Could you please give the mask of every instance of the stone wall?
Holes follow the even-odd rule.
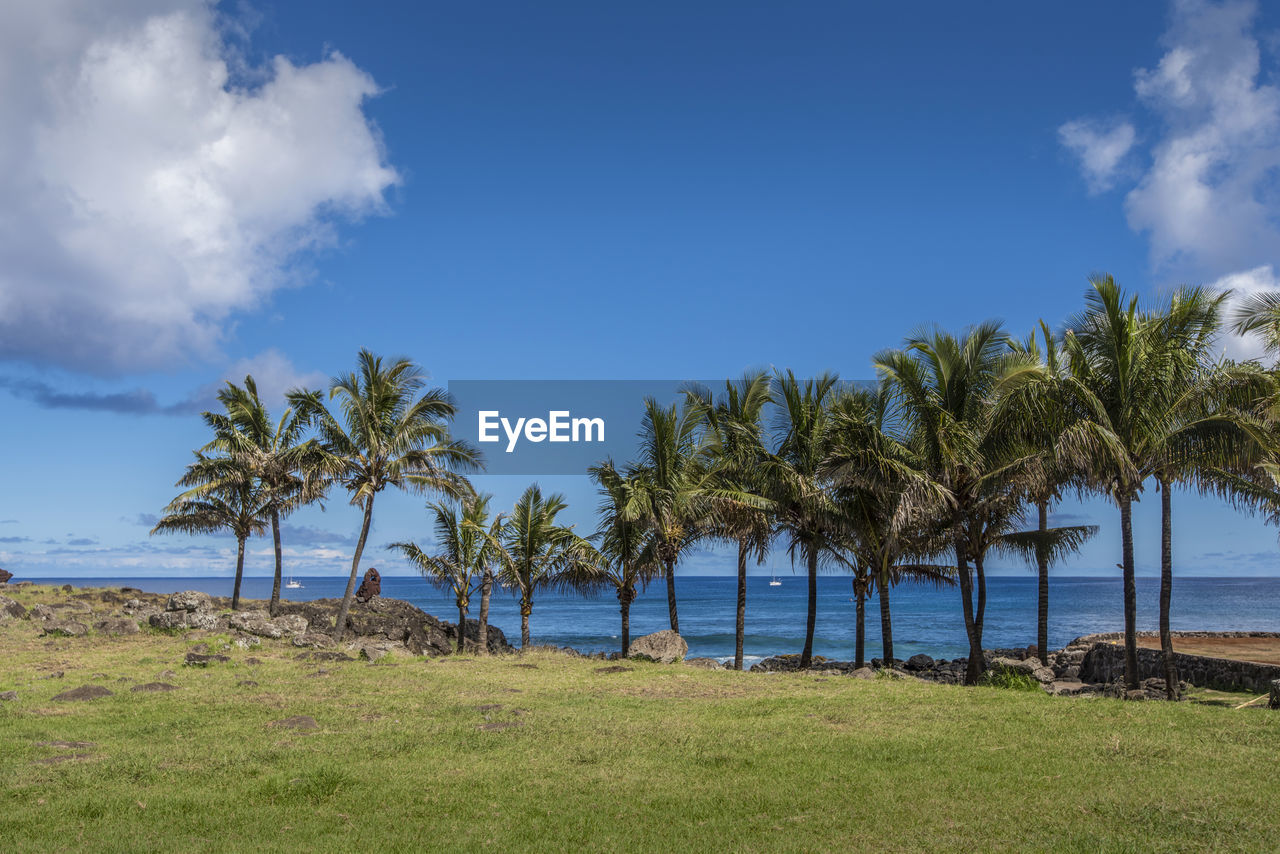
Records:
[[[1176,653],[1175,661],[1180,679],[1197,686],[1229,691],[1264,693],[1269,690],[1271,682],[1280,678],[1280,666]],[[1071,644],[1092,643],[1081,664],[1080,679],[1085,682],[1102,683],[1123,681],[1124,675],[1123,633],[1107,633],[1079,638]],[[1164,677],[1162,653],[1158,650],[1138,648],[1139,679]],[[1174,637],[1280,637],[1280,633],[1248,632],[1173,632]],[[1138,637],[1159,637],[1155,632],[1140,632]]]

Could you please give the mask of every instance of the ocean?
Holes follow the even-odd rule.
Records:
[[[1172,621],[1174,629],[1280,631],[1280,578],[1175,578]],[[968,654],[958,591],[904,583],[891,591],[895,658],[925,653],[941,659]],[[530,623],[533,642],[572,647],[584,652],[617,650],[620,622],[616,598],[607,592],[593,597],[543,591],[536,597]],[[804,576],[782,575],[780,587],[770,587],[768,577],[748,577],[745,652],[748,664],[776,654],[800,652],[803,644],[807,596]],[[1122,591],[1120,578],[1064,577],[1050,579],[1049,642],[1057,649],[1079,635],[1123,629]],[[689,656],[731,657],[734,651],[735,577],[676,577],[681,634],[689,644]],[[1034,576],[989,578],[984,647],[1023,648],[1035,642],[1036,582]],[[854,658],[855,609],[849,577],[821,576],[814,653],[839,660]],[[221,577],[113,578],[40,578],[39,582],[101,587],[130,586],[161,593],[193,589],[230,597],[233,579]],[[382,595],[407,600],[443,621],[457,621],[453,599],[416,577],[382,577]],[[665,585],[659,581],[640,594],[631,611],[632,638],[668,627]],[[303,577],[303,588],[283,591],[284,598],[293,601],[342,596],[346,578]],[[490,618],[516,646],[519,642],[519,614],[515,597],[495,591]],[[1159,579],[1138,578],[1138,629],[1157,629]],[[866,658],[881,655],[879,604],[873,596],[866,604]],[[271,578],[246,577],[241,592],[247,598],[269,598]],[[478,597],[473,601],[469,617],[478,614]]]

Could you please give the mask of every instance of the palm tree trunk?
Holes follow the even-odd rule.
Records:
[[[666,570],[666,581],[668,600],[670,629],[674,632],[679,633],[676,592],[674,579],[675,563],[674,558],[664,561]]]
[[[975,685],[982,674],[985,664],[980,640],[975,633],[972,593],[973,581],[968,564],[966,549],[957,529],[954,541],[958,578],[962,599],[962,609],[969,646],[969,653],[965,677],[965,685]]]
[[[1179,681],[1172,644],[1170,624],[1170,613],[1172,585],[1171,522],[1171,484],[1163,479],[1160,484],[1162,520],[1161,555],[1161,575],[1159,627],[1162,654],[1168,699],[1176,701],[1179,697]]]
[[[341,640],[345,632],[347,618],[354,595],[356,580],[363,551],[371,525],[374,496],[371,492],[366,499],[362,527],[353,558],[351,571],[348,582],[340,608],[335,629],[335,638]]]
[[[532,601],[526,598],[522,597],[520,608],[521,618],[521,649],[530,646],[529,620],[532,608]]]
[[[985,611],[987,595],[984,562],[986,557],[981,554],[975,554],[973,560],[977,589],[977,602],[974,617],[974,638],[979,654],[981,670],[985,672],[985,656],[982,652],[982,641],[985,618]]]
[[[1136,690],[1139,686],[1136,637],[1136,583],[1135,578],[1131,508],[1132,496],[1126,493],[1118,499],[1121,514],[1123,589],[1124,603],[1125,637],[1124,652],[1126,689]]]
[[[619,590],[618,596],[620,604],[621,630],[621,655],[625,658],[629,656],[630,633],[630,623],[629,614],[631,603],[635,596],[635,590],[633,586],[629,588]]]
[[[282,573],[282,552],[278,509],[273,508],[271,513],[272,529],[274,546],[275,568],[272,594],[269,606],[269,613],[272,618],[278,615],[281,591]]]
[[[800,668],[807,668],[811,665],[814,635],[816,624],[817,596],[817,575],[818,553],[816,548],[811,548],[807,556],[808,562],[808,607],[806,625],[806,637],[799,664]]]
[[[478,629],[478,653],[484,655],[488,653],[488,623],[490,598],[493,580],[492,570],[485,568],[481,588],[481,600]]]
[[[459,608],[458,636],[457,652],[461,654],[465,651],[465,634],[467,607],[459,603],[458,610]]]
[[[748,547],[746,541],[740,541],[738,545],[738,568],[737,605],[735,631],[735,650],[734,669],[739,671],[743,669],[745,626],[747,563],[747,551]]]
[[[1036,548],[1037,554],[1038,587],[1037,610],[1037,651],[1041,663],[1047,666],[1048,644],[1048,608],[1049,590],[1048,567],[1048,553],[1045,543],[1048,527],[1048,500],[1037,500],[1039,541]]]
[[[887,573],[882,573],[878,585],[878,594],[880,609],[884,667],[892,669],[894,660],[890,607],[890,587],[887,577]]]
[[[856,579],[854,583],[856,604],[856,616],[855,669],[861,669],[865,663],[865,608],[866,592],[865,587],[858,585]]]
[[[231,607],[233,611],[239,610],[241,587],[243,573],[246,538],[239,536],[238,543],[236,573],[233,588],[233,594]]]

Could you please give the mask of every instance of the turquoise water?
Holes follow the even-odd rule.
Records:
[[[1173,625],[1174,629],[1280,631],[1280,578],[1177,578],[1173,591]],[[968,654],[958,591],[903,584],[891,592],[895,656],[902,659],[919,652],[947,659]],[[542,593],[536,599],[530,627],[535,642],[570,646],[586,652],[617,650],[620,623],[616,599],[607,593],[590,599],[570,594]],[[768,577],[749,577],[745,650],[751,661],[775,654],[801,651],[806,613],[806,579],[786,574],[780,587],[770,587]],[[692,656],[724,657],[733,655],[736,579],[728,577],[677,577],[680,626]],[[1120,578],[1055,578],[1051,580],[1049,641],[1056,648],[1083,634],[1123,629]],[[989,578],[984,647],[1024,647],[1035,642],[1036,580],[1033,576]],[[855,609],[848,577],[824,576],[819,578],[819,604],[814,653],[843,660],[854,657]],[[233,581],[228,578],[113,578],[39,579],[82,586],[131,586],[155,592],[195,589],[229,597]],[[457,621],[453,599],[414,577],[383,577],[383,595],[407,600],[443,620]],[[668,627],[665,586],[659,582],[642,593],[631,609],[632,638]],[[1139,578],[1138,583],[1138,629],[1156,629],[1159,579]],[[288,600],[342,596],[345,578],[301,577],[304,589],[283,591]],[[490,620],[518,644],[520,618],[513,596],[494,594]],[[867,657],[881,655],[878,601],[867,601]],[[250,598],[268,598],[271,578],[245,578],[242,594]],[[477,599],[469,616],[476,615]]]

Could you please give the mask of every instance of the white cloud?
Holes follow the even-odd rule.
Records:
[[[1116,181],[1121,164],[1136,142],[1136,131],[1132,124],[1125,121],[1115,122],[1110,127],[1088,119],[1065,122],[1058,130],[1060,142],[1077,157],[1091,194],[1101,193],[1112,188]]]
[[[1256,9],[1252,3],[1211,4],[1186,0],[1176,3],[1173,23],[1164,40],[1168,50],[1156,68],[1136,72],[1136,92],[1160,120],[1164,131],[1153,149],[1151,167],[1125,200],[1130,226],[1149,235],[1153,262],[1158,267],[1206,276],[1257,266],[1273,259],[1280,246],[1280,198],[1277,194],[1276,170],[1280,168],[1280,90],[1263,82],[1260,44],[1253,32]]]
[[[48,2],[7,5],[0,40],[0,243],[0,357],[102,374],[167,366],[182,359],[215,357],[233,313],[254,308],[275,289],[291,282],[288,262],[299,254],[331,242],[333,217],[357,217],[382,210],[384,191],[399,179],[387,162],[376,130],[363,113],[364,101],[379,91],[371,78],[338,52],[304,66],[277,56],[266,69],[244,69],[225,39],[213,8],[198,0],[125,0],[109,3]]]
[[[296,388],[326,388],[329,380],[328,375],[318,371],[303,372],[298,370],[290,359],[273,347],[252,357],[238,360],[224,370],[221,381],[208,385],[192,396],[192,401],[197,404],[199,409],[206,409],[216,404],[216,393],[228,381],[242,386],[246,375],[252,375],[261,398],[273,415],[283,406],[287,392]]]
[[[1125,207],[1130,228],[1149,236],[1152,265],[1167,278],[1211,279],[1273,262],[1280,247],[1280,92],[1270,82],[1276,70],[1265,68],[1256,30],[1257,6],[1251,2],[1208,3],[1203,0],[1174,0],[1170,27],[1161,40],[1166,51],[1154,68],[1135,70],[1134,90],[1153,126],[1140,134],[1151,141],[1149,146],[1136,146],[1137,131],[1123,123],[1108,131],[1087,119],[1069,122],[1059,129],[1061,143],[1080,157],[1082,170],[1092,191],[1113,185],[1120,176],[1115,168],[1131,147],[1133,161],[1141,157],[1148,162],[1126,194]]]
[[[1219,291],[1230,291],[1226,316],[1228,326],[1232,323],[1235,310],[1244,299],[1254,293],[1280,290],[1280,277],[1272,265],[1264,265],[1250,270],[1226,275],[1213,282],[1209,287]],[[1255,336],[1244,336],[1228,333],[1223,340],[1224,350],[1227,355],[1234,359],[1240,360],[1261,358],[1264,354],[1263,348]]]

